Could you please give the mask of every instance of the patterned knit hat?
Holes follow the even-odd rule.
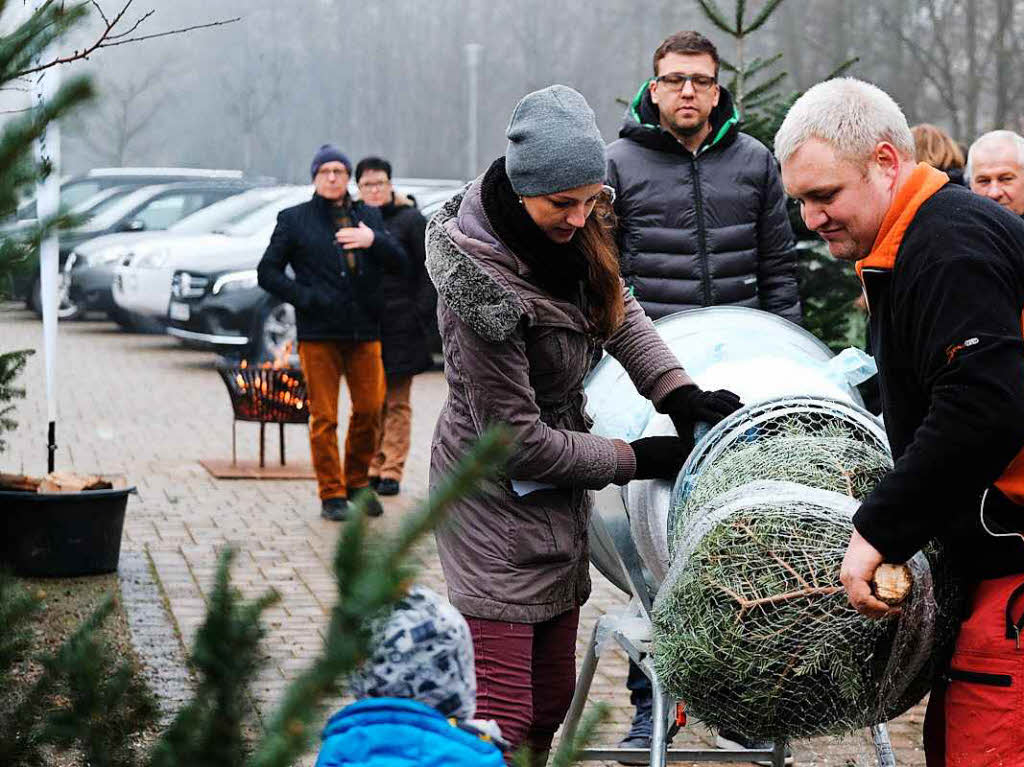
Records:
[[[460,613],[435,591],[415,585],[406,597],[399,601],[390,615],[373,626],[373,655],[350,677],[349,684],[353,695],[358,699],[373,697],[389,697],[413,699],[435,708],[443,715],[462,721],[472,719],[475,712],[476,686],[472,641],[467,623]]]

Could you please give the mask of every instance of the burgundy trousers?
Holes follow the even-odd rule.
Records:
[[[542,623],[528,624],[486,620],[466,616],[473,640],[477,683],[477,718],[496,720],[504,738],[511,746],[507,756],[509,763],[514,752],[526,744],[536,755],[548,751],[555,733],[567,713],[575,689],[575,650],[579,613],[578,607]]]

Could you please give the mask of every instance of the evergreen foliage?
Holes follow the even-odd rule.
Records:
[[[153,726],[156,708],[128,663],[116,664],[95,632],[114,605],[109,598],[58,651],[42,659],[42,675],[0,712],[0,765],[19,767],[41,766],[47,748],[79,748],[88,764],[103,767],[287,767],[310,749],[325,719],[324,699],[339,692],[346,676],[370,655],[371,624],[400,599],[417,575],[416,546],[441,522],[452,503],[470,494],[506,461],[512,445],[504,428],[488,431],[448,478],[418,509],[406,516],[395,535],[381,535],[372,530],[362,509],[343,527],[333,562],[338,590],[322,651],[289,687],[256,743],[247,742],[244,726],[249,715],[247,688],[262,664],[259,644],[265,633],[260,616],[279,599],[273,591],[247,603],[230,584],[231,550],[221,553],[206,617],[197,635],[190,660],[198,678],[195,693],[147,755],[139,755],[132,747],[139,733]],[[10,578],[0,578],[0,684],[19,684],[11,671],[31,650],[30,623],[41,603]],[[573,763],[607,711],[600,705],[585,718],[574,741],[561,744],[552,764],[562,767]]]
[[[12,416],[15,406],[11,404],[4,404],[16,399],[23,399],[25,395],[25,390],[14,385],[15,380],[22,371],[29,357],[33,353],[30,349],[12,352],[0,352],[0,453],[5,451],[7,443],[2,437],[4,432],[12,431],[18,426]]]
[[[734,40],[735,59],[721,58],[721,69],[731,75],[726,85],[742,118],[742,130],[772,149],[775,135],[789,109],[801,94],[797,91],[786,92],[782,89],[788,73],[776,70],[783,53],[746,60],[748,37],[763,27],[784,0],[768,0],[755,12],[749,14],[746,0],[736,0],[731,13],[726,13],[715,0],[696,0],[709,23]],[[861,294],[859,280],[850,268],[832,258],[816,236],[803,226],[796,203],[789,203],[790,220],[798,241],[815,242],[814,246],[799,248],[798,275],[805,327],[836,352],[852,344],[863,345],[863,324],[859,322],[852,303]],[[843,74],[857,59],[850,59],[826,76],[826,80]]]
[[[156,711],[155,704],[129,661],[118,660],[96,632],[115,605],[110,597],[54,652],[33,658],[40,669],[33,678],[25,673],[32,646],[31,625],[45,595],[29,595],[15,580],[3,575],[0,579],[0,682],[6,694],[0,707],[0,764],[16,767],[32,767],[49,764],[49,749],[79,749],[87,763],[96,767],[131,767],[137,763],[134,745],[136,735],[151,725]]]

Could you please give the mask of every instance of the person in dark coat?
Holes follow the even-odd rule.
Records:
[[[914,144],[904,114],[890,96],[869,83],[843,77],[813,86],[792,106],[774,141],[787,192],[800,202],[804,223],[825,239],[834,258],[855,263],[867,299],[886,430],[895,466],[863,501],[853,518],[854,529],[839,574],[852,607],[870,618],[892,617],[894,609],[874,596],[870,584],[881,563],[902,563],[936,540],[966,586],[969,604],[950,660],[944,648],[934,648],[942,664],[929,699],[924,736],[927,765],[1024,765],[1024,740],[1021,736],[1020,692],[1024,682],[1024,653],[1019,642],[1024,623],[1024,264],[1024,221],[1010,210],[954,184],[941,171],[914,160]]]
[[[797,324],[802,320],[796,273],[796,249],[775,159],[760,141],[739,131],[739,117],[729,92],[718,83],[719,57],[714,44],[696,31],[683,31],[666,38],[653,54],[654,77],[645,82],[628,108],[619,139],[608,146],[608,182],[615,190],[623,277],[644,310],[654,319],[679,311],[715,305],[745,306],[769,311]],[[652,702],[650,681],[632,661],[627,682],[637,712],[622,747],[647,748],[650,740]],[[722,746],[759,746],[737,734],[721,740]]]
[[[384,274],[381,285],[381,315],[382,349],[387,385],[380,443],[370,468],[370,482],[382,496],[398,495],[410,444],[412,415],[410,397],[413,376],[428,369],[431,364],[428,337],[431,318],[436,310],[436,292],[425,270],[425,219],[412,199],[396,194],[391,182],[392,169],[390,163],[378,157],[367,157],[356,165],[356,179],[362,201],[381,210],[386,227],[402,245],[408,257],[408,266],[404,274]]]
[[[654,77],[644,83],[628,109],[619,139],[608,146],[608,182],[616,191],[615,211],[620,222],[621,273],[648,315],[655,319],[682,310],[715,305],[737,305],[763,309],[799,324],[801,311],[796,274],[796,250],[776,163],[770,151],[758,140],[739,131],[739,116],[728,91],[718,83],[719,57],[713,44],[697,32],[679,32],[666,39],[654,53]]]
[[[369,487],[369,467],[378,443],[385,387],[380,337],[380,285],[384,273],[400,273],[405,269],[406,254],[386,229],[379,210],[351,199],[347,189],[352,166],[346,156],[332,145],[323,145],[315,154],[310,169],[316,191],[310,201],[279,212],[276,228],[257,270],[259,285],[269,293],[292,304],[296,312],[299,354],[306,382],[310,411],[310,440],[323,517],[336,522],[346,519],[349,499],[365,494],[367,512],[377,516],[383,510]],[[353,407],[348,429],[344,469],[341,464],[337,438],[338,399],[342,374],[346,377]],[[294,279],[285,273],[290,265]]]

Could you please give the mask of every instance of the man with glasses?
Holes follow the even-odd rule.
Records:
[[[386,230],[378,209],[351,199],[348,190],[352,163],[333,145],[323,145],[315,154],[310,168],[315,191],[312,200],[281,211],[268,247],[258,267],[259,285],[271,294],[292,304],[296,312],[299,355],[309,397],[311,450],[321,503],[321,517],[331,521],[343,521],[349,513],[349,501],[365,496],[365,511],[372,516],[379,516],[383,509],[369,485],[369,468],[379,440],[381,412],[385,395],[385,375],[381,356],[379,288],[384,272],[401,273],[405,266],[405,252]],[[342,467],[337,437],[339,385],[345,375],[352,405]],[[285,273],[290,265],[294,279]]]
[[[648,315],[655,319],[683,310],[716,305],[736,305],[762,309],[799,323],[801,311],[796,274],[796,252],[777,166],[770,150],[752,137],[739,132],[739,115],[727,90],[718,83],[719,58],[715,45],[696,31],[682,31],[667,38],[653,54],[654,77],[643,84],[627,111],[619,139],[607,147],[608,183],[616,189],[615,209],[619,222],[620,263],[624,279]],[[640,669],[631,663],[628,684],[637,713],[622,747],[650,748],[652,688]],[[733,748],[760,746],[739,733],[719,733],[719,746]]]
[[[654,76],[643,85],[628,109],[619,139],[608,146],[608,179],[617,192],[615,208],[620,224],[621,265],[624,278],[648,314],[654,319],[682,310],[721,304],[760,308],[799,323],[801,316],[795,269],[794,241],[776,163],[769,149],[750,136],[739,132],[739,115],[727,90],[718,83],[719,57],[715,46],[698,32],[686,31],[669,36],[654,53]]]
[[[389,162],[378,157],[366,157],[357,164],[355,174],[360,196],[365,203],[380,210],[387,228],[403,247],[409,259],[408,268],[404,274],[389,274],[384,276],[380,290],[383,358],[387,383],[380,443],[370,467],[370,483],[382,497],[399,494],[406,459],[410,449],[412,412],[410,400],[412,377],[430,368],[431,360],[428,341],[429,328],[436,313],[437,295],[425,269],[425,239],[426,221],[411,198],[395,192],[391,182],[392,169]]]

